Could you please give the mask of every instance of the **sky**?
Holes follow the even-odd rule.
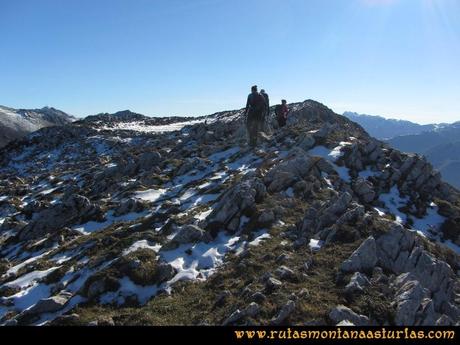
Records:
[[[352,111],[414,121],[420,123],[460,121],[460,0],[139,0],[0,0],[0,105],[16,108],[36,108],[51,106],[79,116],[129,109],[150,116],[196,116],[243,107],[251,85],[255,84],[267,91],[273,104],[284,98],[291,102],[313,99],[323,103],[337,112]]]

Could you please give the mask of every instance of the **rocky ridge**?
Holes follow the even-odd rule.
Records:
[[[147,120],[138,114],[123,112],[120,117],[100,115],[60,127],[45,128],[9,145],[0,152],[0,322],[4,324],[227,324],[299,324],[414,325],[455,324],[459,322],[458,283],[460,232],[460,199],[458,191],[442,181],[439,175],[423,157],[402,153],[371,137],[358,125],[313,100],[292,104],[287,127],[271,132],[256,150],[248,150],[242,110],[223,112],[201,118]]]

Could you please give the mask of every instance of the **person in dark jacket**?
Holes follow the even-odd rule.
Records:
[[[275,112],[279,127],[283,127],[286,125],[287,117],[289,111],[286,100],[282,100],[282,104],[277,105],[275,108]]]
[[[264,98],[266,105],[266,107],[264,115],[264,120],[268,119],[269,111],[269,106],[270,108],[269,101],[269,97],[267,93],[266,93],[264,89],[261,89],[261,94]]]
[[[265,99],[262,95],[258,93],[257,86],[255,85],[251,87],[251,92],[248,96],[246,105],[245,114],[247,117],[246,123],[249,137],[249,145],[254,148],[257,144],[258,135],[260,131],[262,126],[264,113],[266,110]]]

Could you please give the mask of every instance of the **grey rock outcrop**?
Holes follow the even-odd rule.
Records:
[[[206,230],[212,231],[217,228],[226,229],[232,232],[238,230],[240,223],[240,217],[244,214],[253,210],[256,203],[262,201],[266,194],[266,188],[263,182],[258,177],[251,177],[241,181],[227,191],[222,197],[206,220],[205,225]]]
[[[102,212],[100,207],[90,202],[88,198],[80,195],[73,195],[61,202],[39,213],[35,220],[31,221],[19,234],[19,238],[23,240],[35,238],[42,236],[47,233],[55,231],[68,225],[76,222],[81,223],[95,218],[102,217]]]
[[[345,272],[363,272],[371,270],[377,263],[376,240],[371,236],[362,243],[345,262],[342,263],[340,269]]]
[[[357,326],[367,326],[371,324],[369,318],[363,315],[359,315],[349,308],[343,305],[339,305],[331,310],[329,314],[329,317],[332,321],[334,325],[335,325],[343,321],[347,320],[351,322]]]
[[[279,325],[283,323],[294,311],[296,307],[295,301],[290,300],[284,305],[283,305],[278,314],[270,321],[270,325]]]

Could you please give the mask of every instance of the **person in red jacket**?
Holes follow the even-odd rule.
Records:
[[[286,124],[287,118],[288,112],[289,114],[289,109],[288,109],[286,100],[282,99],[282,104],[277,105],[275,108],[275,112],[277,119],[279,127],[284,127]]]

